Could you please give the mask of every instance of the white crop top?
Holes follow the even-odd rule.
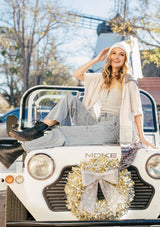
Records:
[[[117,85],[116,87],[110,90],[109,90],[105,88],[102,91],[100,96],[101,110],[101,114],[109,113],[114,114],[119,114],[120,112],[120,108],[121,104],[122,94],[121,90]]]

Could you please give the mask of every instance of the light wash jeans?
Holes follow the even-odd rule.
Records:
[[[97,121],[93,116],[91,112],[86,109],[82,102],[75,97],[71,95],[66,95],[49,113],[46,118],[60,122],[60,127],[54,129],[49,133],[39,138],[32,141],[22,143],[23,148],[27,151],[30,151],[40,149],[49,148],[66,145],[96,145],[108,143],[112,143],[115,144],[119,142],[119,114],[108,114],[102,115]],[[71,125],[71,122],[73,126],[68,126],[68,124]]]

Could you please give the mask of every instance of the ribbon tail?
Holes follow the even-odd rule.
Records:
[[[115,186],[114,186],[103,180],[99,180],[99,183],[101,187],[101,189],[106,200],[108,201],[108,205],[112,206],[118,204],[116,203],[122,202],[122,197],[120,193],[116,190]]]
[[[96,180],[95,182],[87,186],[83,193],[82,193],[81,197],[81,201],[79,205],[79,209],[82,210],[87,211],[92,214],[94,213],[95,208],[96,204],[97,192],[98,185],[98,181]]]

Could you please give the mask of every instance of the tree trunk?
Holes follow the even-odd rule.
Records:
[[[27,54],[27,56],[23,55],[23,84],[24,84],[23,88],[23,92],[24,92],[29,89],[29,77],[30,63],[30,54]]]

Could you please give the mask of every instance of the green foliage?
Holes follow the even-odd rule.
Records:
[[[155,49],[147,50],[142,51],[142,58],[144,59],[143,66],[148,63],[148,65],[151,61],[153,63],[158,67],[160,67],[160,53],[159,55],[160,51],[160,48],[153,48]]]
[[[7,50],[2,50],[1,53],[2,56],[5,56],[7,52],[5,51]]]

